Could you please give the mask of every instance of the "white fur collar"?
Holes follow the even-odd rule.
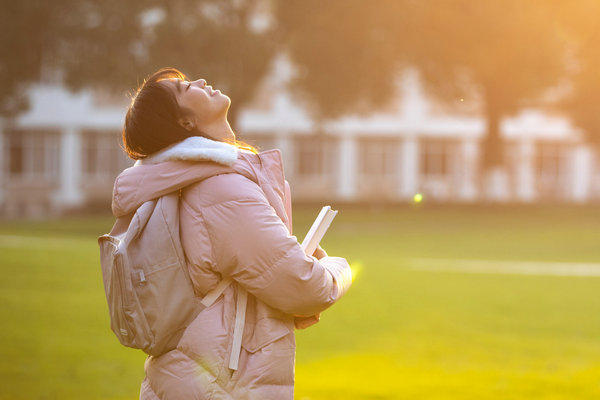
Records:
[[[155,164],[162,162],[174,160],[193,161],[211,161],[230,166],[236,162],[238,150],[235,146],[227,143],[211,140],[204,137],[197,136],[193,136],[170,146],[146,158],[137,161],[134,165]]]

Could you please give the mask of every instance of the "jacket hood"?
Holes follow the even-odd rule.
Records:
[[[135,211],[139,206],[145,202],[179,190],[189,185],[220,174],[238,173],[257,183],[261,182],[261,174],[257,173],[257,168],[272,176],[271,181],[276,183],[271,187],[275,192],[284,193],[285,184],[281,159],[281,154],[279,150],[271,150],[257,154],[238,150],[236,162],[231,165],[225,165],[211,160],[193,161],[170,160],[156,163],[139,163],[123,171],[116,179],[113,190],[112,207],[113,214],[117,219]]]
[[[238,150],[236,146],[220,141],[216,141],[200,136],[193,136],[187,138],[143,159],[136,162],[136,164],[154,164],[166,161],[174,160],[187,161],[212,161],[221,164],[231,166],[237,161]]]

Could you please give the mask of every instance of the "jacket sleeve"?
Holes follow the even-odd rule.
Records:
[[[320,260],[304,254],[296,238],[290,235],[288,230],[267,201],[259,186],[240,175],[233,174],[223,178],[232,181],[226,186],[234,189],[225,195],[226,200],[202,208],[202,212],[212,244],[215,269],[223,276],[230,276],[252,294],[265,303],[286,313],[296,315],[312,315],[320,312],[332,305],[346,292],[352,281],[350,267],[345,259],[337,257],[325,257]],[[223,190],[222,184],[216,190]]]

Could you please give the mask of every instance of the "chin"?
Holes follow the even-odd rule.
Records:
[[[219,93],[217,96],[222,99],[228,101],[226,102],[231,103],[231,99],[224,93]]]
[[[231,101],[229,97],[225,95],[222,95],[223,99],[222,104],[223,102],[223,108],[225,112],[226,113],[227,113],[231,105]]]

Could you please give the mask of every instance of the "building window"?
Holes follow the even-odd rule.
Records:
[[[85,131],[83,135],[82,142],[82,161],[84,174],[88,176],[88,178],[101,180],[114,178],[125,168],[131,164],[119,145],[119,135],[112,132]]]
[[[23,137],[22,133],[18,132],[12,132],[7,135],[9,152],[8,156],[9,160],[9,173],[12,175],[19,175],[23,174],[25,168],[24,165],[24,154]]]
[[[7,132],[8,164],[8,170],[11,178],[27,180],[46,181],[52,181],[57,178],[59,167],[59,137],[57,132],[44,130],[16,130]]]
[[[538,146],[536,167],[537,171],[539,189],[542,196],[547,195],[559,196],[563,194],[567,163],[565,149],[560,144],[550,143],[543,143]]]
[[[394,175],[396,171],[396,167],[398,151],[398,141],[393,139],[381,138],[363,138],[358,141],[359,149],[359,170],[362,175],[377,176],[390,176]]]
[[[421,162],[420,164],[421,174],[427,176],[444,176],[450,173],[450,165],[451,145],[449,141],[435,140],[427,140],[422,142],[420,148],[421,156],[420,158]]]
[[[537,166],[539,175],[545,179],[556,181],[559,177],[561,173],[562,154],[558,145],[546,144],[542,144],[539,148],[539,153]]]
[[[295,158],[295,171],[298,175],[305,176],[322,176],[334,174],[335,163],[333,147],[334,144],[333,139],[321,136],[311,136],[309,137],[299,137],[294,139]]]

